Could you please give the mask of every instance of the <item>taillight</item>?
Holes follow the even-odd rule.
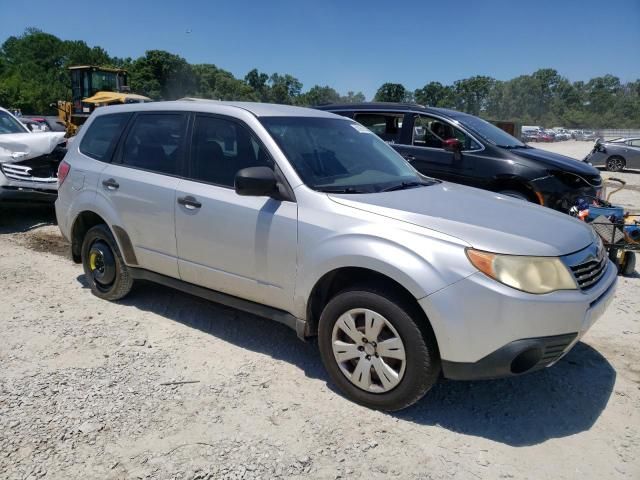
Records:
[[[58,187],[60,187],[63,183],[71,169],[70,165],[65,161],[63,159],[59,165],[57,174],[58,180]]]

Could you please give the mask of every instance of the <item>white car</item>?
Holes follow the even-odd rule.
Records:
[[[58,166],[66,152],[66,141],[64,132],[31,132],[28,128],[6,109],[0,108],[0,201],[14,200],[54,202],[57,195],[57,172]]]

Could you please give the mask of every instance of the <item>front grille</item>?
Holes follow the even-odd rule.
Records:
[[[53,184],[57,182],[57,178],[53,177],[41,177],[33,176],[31,167],[23,165],[8,163],[1,163],[0,168],[6,177],[13,180],[35,182],[46,184]]]
[[[604,253],[604,249],[600,249],[600,252],[598,256],[594,258],[592,257],[586,261],[570,266],[571,271],[579,287],[583,290],[588,289],[596,284],[600,278],[604,275],[608,261],[607,257]]]
[[[543,354],[542,356],[536,365],[536,368],[542,368],[558,360],[564,353],[569,345],[572,343],[576,336],[576,334],[569,334],[555,337],[550,337],[548,343],[545,344]]]

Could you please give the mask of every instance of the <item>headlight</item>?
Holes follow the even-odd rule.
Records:
[[[530,293],[539,294],[547,293],[559,290],[577,290],[577,284],[563,262],[558,257],[543,257],[504,255],[471,249],[467,249],[466,253],[470,261],[476,268],[490,277],[510,287]]]

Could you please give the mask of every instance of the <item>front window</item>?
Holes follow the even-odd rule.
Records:
[[[453,139],[457,139],[462,146],[462,150],[475,150],[482,147],[469,136],[460,130],[452,126],[448,123],[436,118],[424,115],[419,115],[415,117],[412,135],[412,144],[416,146],[442,149],[444,140]]]
[[[315,190],[342,193],[364,193],[377,192],[405,185],[418,185],[428,184],[428,180],[421,176],[396,152],[368,129],[353,121],[329,118],[285,117],[266,117],[261,119],[262,123],[280,147],[306,185]]]
[[[0,134],[4,134],[25,133],[29,131],[17,120],[13,116],[6,112],[0,110]]]
[[[494,145],[505,148],[529,148],[523,143],[503,130],[488,122],[478,117],[470,115],[461,115],[456,117],[464,126],[472,130],[485,140]]]
[[[99,91],[105,91],[116,92],[118,88],[117,76],[115,72],[95,71],[91,73],[91,90],[90,94],[93,95]]]

